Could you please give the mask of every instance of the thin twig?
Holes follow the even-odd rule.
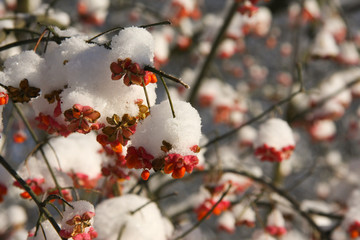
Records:
[[[180,84],[189,90],[190,86],[184,82],[180,79],[166,73],[153,67],[149,66],[145,66],[144,69],[144,70],[149,71],[162,76],[168,79]]]
[[[36,50],[44,36],[47,32],[51,32],[47,29],[46,28],[40,36],[33,50],[35,53],[36,51]]]
[[[154,202],[156,202],[163,199],[170,197],[175,196],[179,193],[176,192],[175,192],[168,194],[164,196],[159,197],[149,201],[146,203],[142,205],[136,209],[130,212],[131,216],[132,215],[139,211],[148,205]]]
[[[141,28],[147,28],[155,26],[164,25],[171,25],[171,22],[168,20],[164,20],[166,21],[163,21],[155,23],[144,25],[138,26]]]
[[[58,166],[60,171],[62,171],[62,167],[61,166],[59,157],[55,150],[55,149],[49,141],[46,141],[46,143],[50,148],[53,152],[55,156]]]
[[[30,124],[28,120],[24,115],[22,111],[16,103],[13,103],[15,109],[24,123],[31,135],[36,144],[41,144],[36,134]],[[40,146],[40,151],[43,158],[51,175],[57,189],[59,193],[59,195],[63,197],[61,190],[61,188],[58,182],[53,170],[45,153],[41,145]]]
[[[73,209],[75,208],[67,201],[62,197],[54,194],[50,194],[52,195],[49,195],[42,203],[44,207],[49,201],[57,199],[57,200],[61,200],[62,201],[66,204]]]
[[[248,121],[244,123],[240,126],[234,129],[229,131],[222,135],[213,139],[208,142],[203,146],[200,147],[207,147],[213,144],[218,141],[225,139],[230,136],[236,133],[241,129],[246,126],[251,124],[259,120],[277,108],[282,105],[288,102],[297,95],[301,92],[301,89],[293,93],[285,99],[281,100],[260,114],[254,117]]]
[[[232,169],[223,169],[222,171],[225,173],[233,173],[244,176],[254,181],[255,182],[260,184],[274,192],[278,194],[287,200],[292,206],[294,210],[308,222],[308,224],[312,226],[322,237],[321,239],[327,239],[326,237],[329,232],[324,229],[324,230],[315,223],[313,219],[309,216],[308,212],[302,210],[298,201],[285,190],[282,189],[272,184],[271,180],[266,180],[263,178],[254,176],[254,175],[246,171],[239,171]],[[211,170],[205,170],[203,171],[194,171],[190,176],[194,177],[195,176],[200,176],[202,175],[211,173]],[[159,187],[162,191],[164,187],[168,187],[172,184],[176,182],[177,181],[169,180]]]
[[[292,66],[291,73],[293,77],[295,74],[295,66],[297,66],[298,59],[300,46],[300,35],[302,24],[301,25],[302,17],[302,13],[304,9],[304,0],[300,0],[300,8],[301,6],[300,14],[296,17],[294,31],[292,32],[293,34],[293,40],[292,38],[293,46],[293,50],[292,63],[291,68]]]
[[[60,229],[60,228],[48,210],[44,207],[43,206],[41,202],[40,202],[35,194],[29,186],[17,173],[6,161],[0,154],[0,163],[16,180],[24,189],[31,197],[38,207],[40,212],[45,215],[45,216],[50,222],[56,231],[59,233]],[[65,238],[61,238],[64,240],[65,240]]]
[[[222,135],[217,137],[212,140],[208,141],[205,145],[200,147],[207,147],[216,142],[225,139],[230,136],[236,133],[241,129],[246,126],[251,124],[259,120],[265,116],[269,113],[273,111],[280,106],[288,102],[293,98],[300,93],[304,91],[304,84],[302,76],[302,69],[301,64],[298,63],[297,66],[298,76],[298,80],[300,84],[300,86],[299,90],[291,94],[286,98],[282,100],[281,100],[260,114],[244,123],[238,127],[234,129],[229,131]]]
[[[54,206],[56,205],[50,202],[48,204],[54,208],[55,210],[59,215],[59,217],[60,215],[62,219],[63,218],[63,214],[58,207]]]
[[[227,29],[236,13],[241,1],[234,1],[227,15],[225,20],[216,37],[209,54],[206,58],[206,59],[197,77],[194,85],[190,93],[188,101],[193,104],[198,91],[199,90],[202,83],[205,78],[204,78],[207,71],[216,54],[218,48],[225,34]]]
[[[150,103],[146,87],[144,80],[143,76],[142,78],[141,76],[142,84],[143,88],[146,99],[147,105],[150,112]]]
[[[286,199],[286,200],[290,202],[293,207],[293,209],[305,219],[322,237],[325,233],[326,232],[322,230],[307,213],[301,209],[300,205],[295,198],[290,195],[286,191],[279,188],[270,182],[265,180],[265,179],[258,177],[255,176],[245,171],[238,171],[231,169],[224,169],[224,172],[229,172],[241,175],[249,178],[253,180],[258,183],[259,183],[275,192]]]
[[[162,76],[159,73],[158,77],[159,76],[162,82],[164,87],[169,100],[170,105],[173,117],[174,118],[176,118],[175,113],[175,112],[172,101],[167,85]]]
[[[126,223],[123,225],[122,225],[119,231],[119,233],[117,239],[117,240],[121,240],[122,235],[126,227]]]
[[[336,91],[331,94],[330,94],[325,97],[314,106],[313,106],[302,111],[293,116],[289,119],[289,122],[292,122],[296,120],[317,108],[321,107],[322,106],[328,101],[332,98],[336,96],[346,89],[350,88],[354,85],[360,82],[360,78],[359,78],[347,83],[344,87],[340,88]]]
[[[86,41],[88,43],[90,43],[95,39],[101,36],[115,31],[122,30],[125,28],[123,27],[117,27],[110,29],[99,34],[98,34],[91,38]]]
[[[45,42],[44,53],[46,53],[48,45],[51,32],[49,30],[47,37],[47,41]]]
[[[41,229],[45,240],[47,240],[46,233],[45,234],[45,229],[43,227],[41,223],[40,222],[40,227]],[[37,229],[36,231],[35,235],[36,237]]]
[[[192,227],[182,234],[173,240],[179,240],[183,238],[198,227],[199,225],[209,217],[217,206],[223,199],[227,194],[232,186],[230,183],[228,187],[226,190],[221,196],[219,199],[206,214],[205,216],[204,216],[198,221]]]
[[[40,36],[42,34],[40,33],[32,30],[20,28],[5,28],[2,30],[6,33],[13,32],[23,32],[36,35]]]
[[[39,39],[37,38],[33,38],[31,39],[23,40],[14,42],[0,47],[0,52],[5,50],[10,49],[14,47],[20,46],[32,43],[36,43]],[[40,41],[52,41],[58,43],[56,44],[60,44],[62,40],[69,38],[70,37],[52,37],[48,39],[43,39]]]
[[[90,43],[95,39],[103,35],[104,35],[117,31],[126,29],[123,27],[115,27],[98,34],[91,38],[86,41],[88,43]],[[159,25],[164,25],[171,24],[171,22],[167,20],[165,21],[164,21],[156,23],[144,25],[138,26],[141,28],[146,28]]]
[[[312,165],[305,174],[304,174],[296,181],[290,186],[286,188],[286,191],[290,192],[302,183],[309,177],[312,175],[316,168],[317,161],[313,161],[313,164]]]

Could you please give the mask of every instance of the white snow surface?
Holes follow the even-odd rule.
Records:
[[[151,108],[151,115],[138,124],[136,132],[131,138],[131,145],[137,148],[143,146],[145,150],[156,158],[164,154],[164,153],[161,149],[163,139],[164,140],[172,145],[171,153],[176,153],[184,155],[196,155],[189,148],[195,145],[198,145],[201,137],[201,119],[196,109],[192,107],[189,103],[181,101],[174,101],[173,105],[176,117],[173,118],[170,106],[169,101],[163,101],[163,102]]]
[[[166,234],[165,227],[163,223],[163,219],[159,210],[155,203],[151,203],[132,214],[130,213],[151,200],[137,195],[122,195],[124,196],[108,199],[100,203],[95,209],[96,213],[95,218],[94,227],[98,234],[97,240],[116,240],[121,230],[122,232],[121,239],[134,240],[166,240]]]
[[[254,144],[255,149],[256,148],[266,144],[270,147],[275,147],[278,151],[284,147],[291,145],[295,146],[295,140],[293,135],[292,130],[288,124],[288,123],[281,119],[277,118],[270,118],[259,127],[258,135]]]

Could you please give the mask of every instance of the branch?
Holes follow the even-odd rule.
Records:
[[[189,90],[190,86],[184,82],[180,79],[166,73],[162,71],[157,69],[150,66],[146,66],[145,65],[144,70],[152,72],[162,76],[168,79],[180,84]]]
[[[315,106],[308,108],[296,114],[289,119],[289,122],[292,122],[300,118],[301,117],[317,108],[322,106],[328,101],[332,98],[336,96],[346,89],[350,88],[354,85],[360,82],[360,78],[358,78],[346,84],[344,87],[340,88],[336,91],[331,94],[330,94],[317,103]]]
[[[183,238],[195,229],[204,221],[207,219],[217,206],[223,199],[227,194],[232,186],[230,183],[227,189],[221,196],[219,199],[207,213],[205,216],[204,216],[188,230],[173,240],[179,240]]]
[[[156,198],[147,202],[136,209],[130,212],[131,216],[132,215],[139,211],[148,205],[154,202],[156,202],[163,199],[174,196],[178,195],[178,193],[177,192],[173,192],[173,193],[168,194],[164,196]]]
[[[201,69],[193,87],[191,92],[190,93],[188,101],[193,104],[198,91],[204,79],[205,74],[214,58],[217,50],[225,34],[227,29],[230,24],[233,17],[236,13],[241,1],[234,1],[229,11],[223,24],[216,37],[209,54],[206,59]]]
[[[108,34],[112,32],[118,31],[120,30],[124,30],[124,27],[115,27],[111,29],[110,29],[98,34],[91,38],[86,41],[88,43],[90,43],[95,39],[103,35]],[[163,25],[170,25],[171,23],[171,22],[167,20],[165,21],[164,21],[156,23],[144,25],[138,26],[141,28],[146,28],[154,26]]]
[[[32,30],[20,28],[5,28],[2,30],[6,33],[13,32],[22,32],[36,35],[40,36],[42,34],[40,33]]]
[[[166,92],[169,102],[173,117],[174,118],[176,118],[175,112],[172,101],[168,88],[166,84],[166,83],[161,75],[158,75],[160,78],[162,82]]]
[[[229,131],[224,134],[217,137],[211,140],[203,146],[200,147],[207,147],[217,142],[218,141],[222,140],[236,133],[241,129],[246,126],[251,124],[259,120],[280,106],[288,102],[302,91],[302,86],[299,90],[293,93],[285,99],[281,100],[260,114],[246,122],[240,126],[234,129]]]
[[[222,172],[225,173],[232,173],[244,176],[265,187],[278,194],[287,200],[291,204],[293,209],[308,222],[308,224],[314,228],[320,235],[322,239],[326,240],[328,235],[330,232],[322,229],[317,225],[311,217],[308,212],[302,210],[297,200],[291,195],[284,190],[274,185],[270,180],[266,180],[263,178],[257,177],[253,175],[246,171],[239,171],[231,169],[223,169]],[[203,171],[194,171],[190,176],[198,176],[210,173],[212,170],[207,170]],[[161,188],[162,191],[164,187],[167,187],[176,182],[171,180],[158,187]],[[161,191],[157,191],[158,193]]]
[[[0,52],[11,48],[28,44],[33,43],[37,43],[39,39],[40,38],[33,38],[31,39],[23,40],[14,42],[0,47]],[[70,37],[52,37],[50,38],[45,38],[47,39],[42,38],[41,41],[41,42],[48,41],[56,42],[58,44],[62,43],[60,42],[68,38]]]
[[[19,107],[16,103],[13,103],[15,109],[26,126],[36,144],[40,146],[39,147],[42,157],[43,157],[49,171],[55,184],[56,188],[58,191],[60,196],[63,197],[60,186],[49,162],[43,149],[42,143],[39,140],[37,136],[26,117],[25,117],[23,113]]]
[[[59,233],[60,229],[61,230],[54,218],[52,217],[50,213],[43,205],[38,199],[34,192],[32,190],[29,186],[17,173],[6,161],[0,154],[0,163],[20,184],[24,189],[29,194],[36,204],[39,209],[40,213],[44,215],[49,221],[57,232]],[[65,237],[61,239],[65,240]]]

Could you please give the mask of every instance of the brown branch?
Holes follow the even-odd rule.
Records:
[[[308,113],[312,112],[313,110],[322,106],[328,101],[332,98],[336,96],[346,89],[350,88],[356,84],[360,82],[360,78],[358,78],[346,84],[344,87],[340,88],[336,91],[331,94],[330,94],[325,97],[314,106],[310,108],[308,108],[296,114],[289,119],[289,122],[292,122],[302,117]]]
[[[61,230],[59,226],[48,210],[44,207],[42,203],[40,202],[35,194],[29,186],[17,173],[7,162],[0,154],[0,163],[16,180],[31,197],[33,199],[37,206],[41,214],[42,214],[47,218],[54,228],[59,234],[60,229]],[[61,239],[65,240],[65,237]]]
[[[23,113],[19,106],[15,103],[13,103],[15,109],[24,123],[30,133],[30,134],[37,145],[40,145],[39,148],[41,154],[49,171],[54,182],[57,190],[58,190],[60,196],[63,197],[63,195],[61,191],[61,188],[58,182],[53,170],[47,157],[43,149],[42,143],[39,140],[36,134],[30,124],[28,120]]]
[[[322,240],[328,239],[328,235],[332,231],[327,231],[318,226],[311,217],[308,212],[302,210],[300,205],[298,201],[291,195],[284,190],[274,185],[270,180],[266,180],[263,178],[255,176],[246,171],[239,171],[231,169],[223,169],[222,172],[225,173],[232,173],[244,176],[265,187],[273,192],[277,193],[284,198],[291,204],[293,209],[301,216],[305,219],[308,224],[313,227],[316,231],[320,235]],[[160,193],[160,191],[167,187],[176,182],[171,180],[166,182],[158,188],[156,192]],[[204,171],[197,171],[193,172],[190,176],[198,176],[207,174],[212,170],[206,170]]]
[[[227,15],[225,20],[216,37],[209,54],[206,58],[204,63],[197,77],[194,85],[190,93],[188,101],[193,104],[195,100],[195,98],[200,87],[203,82],[206,72],[208,69],[211,63],[215,57],[216,52],[225,34],[227,29],[230,24],[233,17],[236,13],[241,1],[234,1]]]
[[[198,221],[192,227],[182,234],[174,239],[175,240],[179,240],[183,238],[198,227],[199,225],[207,219],[217,206],[223,199],[227,194],[232,186],[230,183],[227,189],[221,196],[219,199],[206,214],[205,216],[204,216]]]
[[[150,66],[146,66],[145,65],[144,70],[152,72],[160,75],[168,79],[180,84],[189,90],[190,86],[184,82],[180,79],[171,75],[168,74],[162,71]]]
[[[5,50],[10,49],[14,47],[20,46],[32,43],[37,43],[39,39],[40,38],[33,38],[31,39],[23,40],[14,42],[0,47],[0,52]],[[55,42],[58,44],[60,44],[62,40],[69,38],[70,37],[50,37],[52,38],[41,39],[41,42],[46,41],[50,41]]]
[[[213,139],[208,142],[203,146],[200,147],[207,147],[221,140],[225,139],[230,136],[234,135],[236,133],[241,129],[246,126],[251,124],[259,120],[268,114],[273,111],[280,106],[288,102],[302,91],[301,88],[300,90],[293,93],[285,99],[281,100],[260,114],[254,117],[248,121],[244,123],[240,126],[229,131],[224,134],[217,137]]]
[[[50,31],[47,29],[46,28],[40,36],[35,46],[33,51],[36,52],[37,48],[42,40],[46,33]]]
[[[178,195],[178,193],[177,192],[173,192],[173,193],[168,194],[164,196],[160,197],[157,198],[149,201],[142,205],[136,209],[130,212],[131,216],[132,215],[139,211],[148,205],[154,202],[156,202],[163,199],[174,196]]]

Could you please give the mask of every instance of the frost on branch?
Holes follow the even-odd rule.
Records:
[[[279,162],[288,159],[291,155],[295,147],[295,140],[291,129],[289,125],[283,120],[274,118],[268,120],[261,125],[259,129],[257,138],[254,144],[255,151],[255,155],[259,157],[262,161]]]

